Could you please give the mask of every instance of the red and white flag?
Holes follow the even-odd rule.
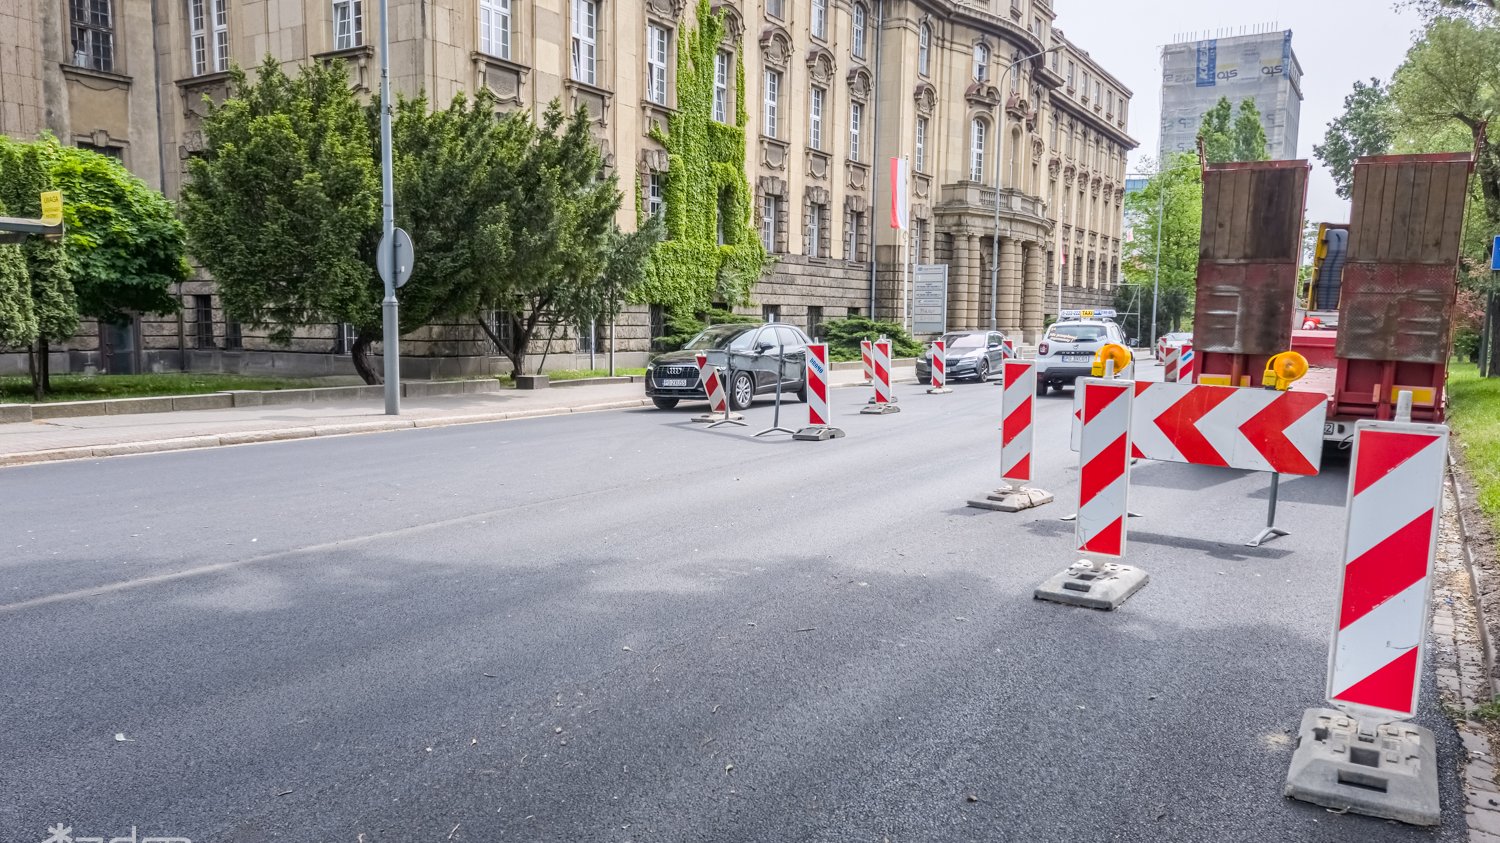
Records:
[[[894,157],[890,159],[891,201],[891,215],[890,226],[894,229],[907,230],[909,223],[909,187],[908,164],[906,158]]]

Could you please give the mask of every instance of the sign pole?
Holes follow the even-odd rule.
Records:
[[[382,250],[391,267],[397,266],[393,192],[392,117],[393,110],[389,80],[389,17],[388,0],[380,0],[380,29],[381,103],[380,122],[382,185]],[[386,273],[384,278],[383,321],[383,347],[385,414],[400,415],[399,348],[399,310],[394,273]]]

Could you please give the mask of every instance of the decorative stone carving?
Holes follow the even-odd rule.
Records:
[[[806,62],[811,80],[815,83],[825,85],[832,81],[836,67],[836,63],[831,52],[825,48],[814,47],[808,51]]]
[[[934,111],[937,98],[936,90],[931,84],[923,82],[918,84],[914,91],[914,98],[918,112],[924,115],[930,115]]]
[[[847,74],[847,80],[851,96],[855,99],[863,101],[868,99],[873,88],[870,74],[864,67],[855,67]]]
[[[1123,200],[1126,190],[1122,187],[1117,187],[1115,191],[1115,200],[1116,204],[1120,204]]]
[[[845,205],[846,211],[857,214],[867,212],[870,206],[869,200],[864,195],[852,195],[846,196]]]
[[[806,156],[807,164],[807,174],[813,178],[822,179],[826,179],[829,171],[829,158],[826,154],[814,151],[810,151]]]
[[[1000,102],[1000,91],[994,86],[982,81],[975,81],[969,85],[965,92],[965,98],[969,104],[988,108],[992,108]]]
[[[1019,119],[1023,118],[1029,110],[1029,105],[1020,93],[1012,93],[1007,96],[1005,108],[1008,114],[1013,117]]]
[[[667,152],[661,149],[647,148],[639,151],[639,167],[642,172],[649,173],[659,173],[666,172],[669,167],[669,157]]]
[[[1030,139],[1031,140],[1032,156],[1035,161],[1040,161],[1044,151],[1044,145],[1042,139],[1038,136],[1033,134]]]
[[[681,17],[686,6],[686,0],[647,0],[646,5],[649,13],[657,16],[675,21]]]
[[[784,29],[774,25],[768,25],[763,29],[760,39],[762,54],[766,62],[774,67],[783,69],[787,68],[792,52],[791,39]]]
[[[785,143],[767,138],[761,138],[760,142],[761,160],[762,165],[773,170],[785,170],[787,157],[787,147]]]
[[[848,174],[847,182],[849,187],[854,190],[866,190],[868,181],[868,168],[861,164],[850,163],[847,168]]]
[[[1048,162],[1048,170],[1050,178],[1056,179],[1060,173],[1062,166],[1062,159],[1054,153]]]
[[[923,198],[929,197],[931,192],[931,180],[928,176],[922,175],[916,175],[913,180],[913,191],[916,196]]]
[[[724,0],[716,0],[711,6],[712,13],[722,15],[725,30],[722,44],[726,46],[732,46],[738,43],[745,31],[745,24],[740,12],[735,4]],[[684,4],[686,0],[679,0]]]
[[[807,188],[806,193],[807,201],[813,204],[826,205],[831,201],[831,195],[827,188],[815,185]]]
[[[1071,186],[1074,182],[1076,173],[1076,167],[1070,163],[1063,170],[1064,183]]]
[[[762,176],[757,179],[757,189],[760,194],[774,196],[785,196],[788,188],[786,180],[771,176]]]

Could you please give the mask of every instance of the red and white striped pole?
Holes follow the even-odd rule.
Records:
[[[1191,342],[1187,342],[1181,346],[1179,354],[1177,374],[1177,381],[1184,383],[1194,383],[1196,375],[1196,356]]]
[[[1054,499],[1049,492],[1024,486],[1033,479],[1034,411],[1036,376],[1036,361],[1008,359],[1002,365],[1001,473],[1004,485],[984,498],[968,501],[971,507],[1013,512],[1049,503]]]
[[[1426,825],[1440,822],[1434,737],[1428,729],[1404,721],[1416,714],[1430,613],[1431,589],[1450,431],[1443,425],[1363,420],[1356,425],[1351,463],[1340,598],[1330,649],[1326,694],[1336,709],[1307,709],[1285,787],[1286,795],[1328,807]]]
[[[1164,382],[1177,382],[1179,375],[1178,371],[1180,362],[1181,352],[1181,347],[1172,347],[1167,350],[1163,364],[1163,378]]]
[[[794,434],[793,439],[808,441],[824,441],[845,436],[844,431],[831,426],[830,419],[828,391],[828,364],[827,345],[823,343],[812,343],[807,346],[805,380],[809,420],[808,425]]]
[[[713,426],[720,424],[742,424],[739,414],[732,414],[729,410],[727,398],[721,374],[717,368],[709,365],[706,353],[700,352],[695,355],[695,360],[699,373],[700,383],[703,387],[710,406],[710,412],[696,417],[695,422],[706,422]]]
[[[885,414],[899,412],[900,408],[894,402],[891,386],[891,341],[883,338],[873,343],[874,402],[861,409],[862,414]]]
[[[931,387],[926,391],[930,394],[937,394],[952,393],[951,389],[946,387],[946,350],[944,340],[933,340],[930,358],[931,364]]]
[[[1125,554],[1127,528],[1130,452],[1130,419],[1134,382],[1109,379],[1079,378],[1074,389],[1083,389],[1080,443],[1080,487],[1075,529],[1077,551],[1095,559],[1082,559],[1035,589],[1036,598],[1100,609],[1115,609],[1150,580],[1139,568],[1100,561],[1102,557],[1121,558]]]
[[[872,342],[869,340],[860,340],[861,361],[863,373],[864,384],[869,385],[873,382],[873,353]]]

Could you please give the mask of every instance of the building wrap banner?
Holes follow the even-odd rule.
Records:
[[[1210,87],[1216,85],[1217,65],[1217,40],[1212,40],[1199,42],[1197,46],[1197,62],[1196,87]]]

